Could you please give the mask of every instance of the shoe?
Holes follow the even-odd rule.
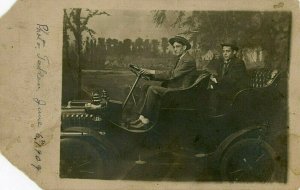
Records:
[[[134,121],[130,123],[129,127],[134,128],[141,128],[145,125],[142,121],[138,119],[137,121]]]
[[[132,125],[128,122],[114,123],[112,121],[112,125],[113,123],[114,125],[131,132],[137,133],[141,133],[146,132],[150,130],[154,127],[154,123],[150,122],[146,124],[145,124],[141,122],[137,123],[139,124]]]
[[[150,127],[150,123],[144,124],[146,123],[144,123],[140,120],[138,120],[140,121],[135,124],[133,124],[129,125],[129,130],[130,128],[133,129],[144,130],[149,128]]]
[[[142,121],[139,119],[137,119],[128,123],[131,125],[136,125],[140,123]]]

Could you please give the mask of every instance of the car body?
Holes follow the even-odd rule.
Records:
[[[234,96],[232,101],[224,113],[217,115],[209,115],[207,111],[209,94],[208,86],[210,74],[206,72],[200,72],[198,78],[190,88],[170,91],[163,97],[158,122],[151,128],[142,132],[134,132],[120,125],[120,121],[124,116],[124,106],[128,99],[124,102],[111,100],[105,90],[101,94],[95,93],[90,100],[70,101],[68,105],[62,108],[60,177],[66,178],[126,179],[133,180],[177,180],[200,181],[251,181],[255,182],[268,181],[283,181],[277,158],[278,154],[270,144],[271,122],[280,108],[280,94],[277,88],[280,74],[269,71],[261,70],[255,72],[248,88],[243,89]],[[137,75],[136,84],[141,76]],[[95,109],[92,105],[97,105]]]

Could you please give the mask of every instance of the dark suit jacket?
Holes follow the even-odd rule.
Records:
[[[229,65],[224,74],[222,76],[224,61],[225,60],[221,59],[213,60],[208,64],[207,69],[211,72],[215,74],[216,74],[216,78],[218,83],[217,86],[218,89],[230,92],[234,92],[244,87],[247,80],[247,76],[246,69],[244,61],[238,58],[234,58],[230,60]]]
[[[161,71],[155,70],[154,80],[166,81],[163,83],[163,87],[170,88],[186,88],[192,85],[194,81],[197,76],[196,63],[193,57],[187,52],[175,65],[173,69],[166,71]]]

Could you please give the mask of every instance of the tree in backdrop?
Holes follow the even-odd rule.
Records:
[[[164,37],[164,38],[161,39],[161,45],[163,53],[164,54],[166,54],[166,51],[169,45],[168,40],[168,39]]]
[[[123,46],[122,50],[125,56],[126,55],[130,55],[131,51],[132,41],[131,39],[125,39],[123,42]]]
[[[117,47],[116,48],[117,50],[116,55],[118,55],[122,57],[124,56],[124,50],[123,52],[124,48],[123,45],[123,41],[118,41]]]
[[[145,57],[149,57],[150,56],[151,48],[150,40],[149,39],[145,39],[143,42],[143,49],[144,53],[143,53]]]
[[[104,65],[106,58],[106,51],[105,42],[105,38],[98,38],[98,42],[96,48],[96,63],[100,68],[104,67]]]
[[[74,35],[75,40],[75,44],[76,52],[75,50],[76,58],[76,62],[74,63],[70,63],[68,64],[72,64],[70,68],[74,74],[75,72],[76,74],[76,78],[73,79],[77,81],[77,95],[73,98],[81,98],[82,96],[82,86],[81,82],[82,74],[83,54],[82,49],[83,51],[83,42],[82,37],[84,32],[86,32],[90,35],[93,40],[95,32],[95,31],[90,28],[88,28],[87,24],[91,18],[97,15],[103,15],[110,16],[109,14],[103,11],[96,10],[92,11],[93,10],[87,9],[83,10],[79,8],[75,8],[77,9],[72,9],[68,10],[64,9],[64,28],[63,26],[64,34],[64,41],[65,43],[65,38],[68,30],[70,30],[73,35]],[[69,40],[66,37],[67,41]],[[68,55],[63,55],[66,56]]]
[[[112,42],[112,55],[118,55],[119,51],[117,50],[119,50],[119,46],[122,44],[120,44],[118,39],[113,39]]]
[[[113,42],[111,38],[107,38],[106,40],[106,44],[107,54],[110,55],[112,54]]]
[[[260,47],[267,52],[267,56],[265,60],[267,67],[273,67],[285,70],[287,69],[289,50],[291,16],[291,12],[257,12],[235,11],[194,11],[190,12],[184,11],[174,11],[159,10],[154,11],[153,20],[157,26],[161,26],[170,22],[164,22],[168,19],[170,20],[176,15],[172,23],[168,26],[183,28],[183,34],[189,36],[194,48],[206,48],[210,49],[218,47],[221,42],[226,38],[235,38],[241,48],[253,48]]]
[[[108,55],[110,60],[124,60],[125,56],[133,57],[135,56],[147,58],[156,58],[166,54],[166,49],[168,45],[168,41],[167,38],[162,38],[164,44],[160,41],[156,39],[144,39],[139,37],[134,42],[130,39],[126,39],[122,40],[114,39],[109,38],[105,40],[105,38],[98,38],[98,40],[91,38],[88,35],[83,42],[84,46],[83,53],[84,51],[84,56],[85,68],[94,69],[100,69],[104,67],[104,63]]]
[[[88,35],[86,38],[85,45],[85,53],[84,58],[85,56],[85,61],[86,63],[90,63],[91,49],[90,39]]]
[[[142,53],[144,48],[143,45],[143,39],[139,37],[139,38],[136,39],[135,42],[136,53],[141,54]]]
[[[153,56],[157,56],[159,53],[159,46],[160,44],[158,40],[157,39],[153,39],[152,41],[151,39],[151,51]]]

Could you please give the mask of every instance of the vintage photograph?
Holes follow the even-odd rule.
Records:
[[[209,11],[187,10],[133,10],[103,9],[95,7],[95,9],[77,8],[67,8],[63,10],[62,84],[60,144],[60,161],[59,174],[60,178],[98,179],[105,180],[219,182],[272,182],[287,183],[288,157],[288,83],[290,59],[291,19],[292,13],[288,11]]]

